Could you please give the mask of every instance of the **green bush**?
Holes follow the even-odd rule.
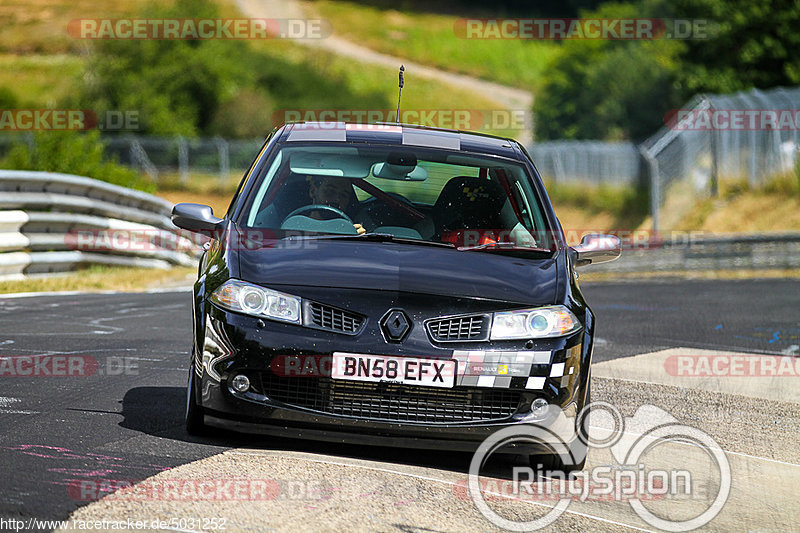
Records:
[[[98,42],[90,54],[83,90],[76,103],[90,106],[100,115],[106,110],[138,111],[141,130],[147,134],[179,134],[191,136],[201,133],[210,123],[215,112],[221,103],[233,97],[242,85],[250,82],[253,78],[241,60],[246,51],[245,43],[215,39],[209,40],[150,40],[108,40]],[[194,18],[219,18],[218,8],[208,0],[180,0],[170,7],[152,6],[144,10],[142,18],[158,19],[183,18],[190,12]]]
[[[773,177],[765,183],[761,190],[766,193],[771,193],[780,194],[788,196],[796,195],[800,195],[800,163],[797,163],[793,171],[778,175]]]
[[[12,109],[18,107],[18,101],[15,95],[11,90],[6,87],[0,87],[0,109]]]
[[[778,0],[675,0],[670,3],[670,8],[676,17],[684,19],[698,19],[711,21],[708,39],[695,39],[686,41],[686,50],[681,55],[682,66],[679,72],[678,81],[686,96],[700,92],[729,93],[754,88],[769,88],[783,85],[788,86],[800,84],[800,55],[796,54],[800,46],[800,33],[796,30],[800,22],[800,11],[797,2]]]
[[[391,108],[383,94],[347,82],[344,72],[330,72],[326,64],[311,64],[304,58],[293,57],[286,45],[275,40],[268,44],[219,39],[204,40],[109,40],[96,42],[90,53],[82,89],[63,104],[67,108],[91,108],[101,117],[106,110],[137,111],[139,116],[139,133],[157,135],[264,137],[272,128],[271,119],[274,110],[287,109]],[[219,9],[211,0],[179,0],[171,6],[152,5],[144,10],[141,18],[185,18],[188,12],[195,18],[220,18]]]
[[[590,214],[609,213],[613,218],[612,228],[636,228],[642,223],[649,213],[649,192],[645,187],[629,186],[618,187],[605,185],[595,186],[547,183],[548,194],[557,212],[559,206],[564,205],[571,206],[585,211]]]
[[[685,46],[682,42],[673,40],[634,41],[614,40],[569,40],[562,43],[562,51],[550,69],[543,89],[535,101],[536,135],[539,139],[564,139],[641,140],[654,133],[662,125],[665,114],[683,103],[675,84],[679,63],[676,58]],[[588,18],[613,19],[629,19],[649,17],[655,8],[644,8],[645,2],[639,2],[643,5],[607,3],[595,12],[583,14]]]
[[[800,22],[800,10],[795,2],[772,0],[754,2],[748,0],[634,0],[620,3],[606,2],[593,12],[581,12],[581,17],[606,19],[657,18],[665,20],[668,32],[673,19],[699,21],[696,37],[684,40],[662,38],[649,41],[601,40],[570,40],[563,42],[559,55],[547,73],[547,79],[535,102],[536,134],[539,139],[567,139],[641,140],[653,134],[662,125],[665,114],[686,102],[698,92],[729,93],[750,89],[800,84],[800,56],[795,52],[800,46],[800,34],[795,30]]]
[[[226,138],[255,138],[264,137],[273,127],[270,118],[272,113],[275,109],[275,104],[271,97],[263,91],[259,91],[247,88],[240,91],[231,99],[221,104],[216,111],[209,128],[216,134]]]
[[[69,132],[40,132],[34,135],[32,146],[24,141],[15,143],[0,163],[0,167],[8,169],[58,172],[88,177],[130,188],[151,192],[155,191],[156,187],[154,183],[141,177],[136,171],[120,165],[115,161],[104,161],[105,144],[100,140],[99,132],[93,131],[89,133]]]

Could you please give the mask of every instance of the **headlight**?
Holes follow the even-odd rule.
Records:
[[[261,287],[238,280],[230,279],[217,288],[210,297],[211,301],[226,309],[256,316],[293,323],[301,323],[301,298]]]
[[[581,325],[573,313],[563,306],[559,305],[530,309],[494,313],[490,337],[492,340],[509,339],[541,338],[562,336],[580,329]]]

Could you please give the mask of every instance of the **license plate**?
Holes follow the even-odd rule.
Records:
[[[332,361],[332,377],[336,379],[373,382],[385,382],[424,386],[452,388],[455,384],[457,365],[456,360],[448,360],[342,353],[334,353]]]

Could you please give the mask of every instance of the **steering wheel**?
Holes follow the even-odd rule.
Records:
[[[287,215],[282,222],[281,225],[293,216],[309,211],[322,210],[326,210],[335,214],[339,218],[343,218],[351,224],[353,224],[352,219],[340,209],[324,204],[313,204],[309,205],[303,206],[294,210]]]

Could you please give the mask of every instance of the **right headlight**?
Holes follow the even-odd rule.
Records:
[[[581,324],[572,312],[563,305],[536,308],[494,313],[490,336],[491,340],[521,339],[558,337],[574,332],[581,328]]]
[[[222,307],[230,310],[256,316],[298,324],[301,323],[301,298],[265,288],[236,279],[229,279],[212,292],[210,300]]]

